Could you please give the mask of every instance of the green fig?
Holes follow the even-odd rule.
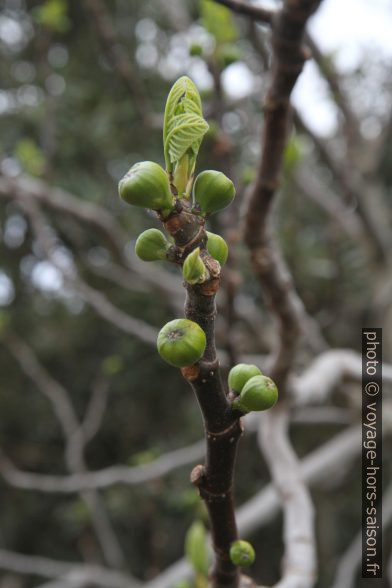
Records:
[[[202,214],[208,214],[216,212],[225,208],[231,203],[235,195],[235,188],[233,182],[221,172],[213,170],[207,170],[200,173],[196,178],[193,188],[193,193],[195,201],[199,204]]]
[[[185,540],[185,553],[188,560],[191,564],[195,573],[207,576],[208,572],[209,562],[206,529],[201,521],[195,521],[191,526],[187,532]]]
[[[268,377],[262,375],[258,375],[249,379],[243,387],[239,397],[234,401],[232,406],[244,413],[252,411],[263,411],[273,407],[276,403],[278,399],[278,391],[275,383]]]
[[[137,256],[144,261],[166,260],[167,256],[167,252],[170,245],[165,236],[159,229],[151,228],[140,234],[135,244],[135,251]]]
[[[133,165],[127,173],[119,182],[119,194],[122,199],[129,204],[166,212],[167,214],[173,209],[174,201],[173,195],[171,194],[169,180],[167,175],[163,168],[155,162],[143,161]]]
[[[166,324],[160,331],[158,335],[157,344],[158,351],[162,358],[168,363],[176,367],[185,367],[193,364],[200,360],[204,353],[206,345],[206,337],[202,328],[196,323],[187,319],[176,319]]]
[[[246,567],[251,565],[255,560],[255,552],[253,546],[249,542],[242,540],[237,540],[231,544],[230,551],[230,558],[232,563],[237,566],[242,567]]]
[[[200,249],[196,248],[187,256],[184,262],[183,267],[183,274],[184,280],[190,284],[194,284],[201,283],[205,281],[209,278],[209,273],[202,260],[200,256]]]
[[[230,371],[228,377],[228,382],[229,386],[236,394],[240,394],[244,386],[251,377],[263,375],[261,371],[256,365],[248,364],[241,363],[233,367]]]
[[[216,260],[220,263],[221,267],[226,263],[228,255],[228,247],[226,242],[221,236],[207,231],[207,238],[208,236],[207,245],[207,249],[209,254]]]

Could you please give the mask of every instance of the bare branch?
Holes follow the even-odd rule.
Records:
[[[72,493],[90,489],[102,489],[119,484],[134,485],[148,482],[164,476],[181,467],[194,463],[202,457],[204,450],[204,441],[200,441],[189,446],[166,453],[149,464],[132,467],[116,465],[94,472],[81,472],[66,476],[56,476],[30,473],[18,470],[4,454],[0,454],[0,472],[4,479],[12,486],[26,490],[36,490],[44,492]]]
[[[50,402],[62,428],[66,442],[65,459],[69,470],[75,474],[87,470],[83,455],[84,449],[83,432],[71,403],[68,393],[62,385],[53,378],[39,362],[32,350],[20,339],[16,335],[8,333],[2,340],[28,377],[35,383],[39,391],[45,395]],[[103,502],[95,490],[81,491],[81,496],[89,509],[94,527],[105,557],[109,564],[115,567],[121,567],[125,562],[120,545],[113,530]]]
[[[324,55],[313,37],[307,32],[305,39],[306,43],[309,47],[313,57],[322,75],[328,83],[332,97],[342,113],[344,117],[348,140],[352,142],[360,136],[359,125],[355,112],[352,110],[349,97],[345,93],[340,76],[333,63],[332,59]]]
[[[315,358],[315,359],[299,378],[294,379],[293,383],[294,399],[296,404],[301,405],[313,403],[324,403],[333,389],[346,379],[352,379],[360,382],[362,375],[362,359],[360,354],[351,350],[345,349],[329,350]],[[392,383],[392,365],[384,363],[383,366],[383,379],[384,383]]]
[[[67,576],[70,578],[88,578],[89,583],[105,588],[138,588],[141,584],[133,579],[119,572],[113,571],[103,567],[92,565],[64,562],[36,556],[29,556],[2,549],[0,549],[0,568],[6,570],[19,574],[32,575],[40,576],[44,578],[55,578]]]
[[[276,584],[276,588],[312,588],[315,582],[317,569],[316,544],[314,529],[314,511],[311,497],[300,472],[300,463],[292,447],[288,434],[288,411],[284,403],[261,415],[259,431],[260,448],[266,458],[272,477],[273,482],[281,501],[284,517],[284,542],[283,575],[281,580]]]
[[[89,441],[95,436],[99,429],[106,410],[107,404],[109,385],[108,379],[100,374],[95,381],[89,403],[83,421],[80,426],[85,443]]]
[[[149,125],[150,122],[148,114],[149,108],[149,98],[142,86],[139,75],[133,68],[130,59],[124,47],[119,41],[111,16],[102,0],[85,0],[83,4],[93,24],[93,28],[97,33],[103,49],[108,59],[123,82],[133,98],[136,111],[141,120],[144,124]]]
[[[278,182],[290,117],[290,94],[301,71],[306,57],[302,44],[307,20],[320,4],[317,0],[296,3],[286,2],[275,18],[272,41],[273,50],[272,77],[264,106],[266,114],[262,140],[262,155],[255,187],[249,203],[246,217],[245,240],[250,250],[253,269],[263,288],[269,304],[279,323],[279,341],[275,361],[270,375],[277,384],[280,391],[284,394],[285,382],[293,361],[299,335],[303,329],[297,308],[303,308],[303,304],[296,293],[290,276],[271,233],[271,208]]]
[[[300,469],[299,473],[307,484],[312,487],[317,486],[326,481],[336,472],[336,456],[339,456],[339,463],[343,471],[361,453],[361,426],[357,425],[339,434],[319,448],[312,452],[300,462]],[[271,483],[238,509],[236,514],[240,533],[244,538],[272,520],[279,510],[281,506],[278,494]],[[191,576],[191,568],[187,561],[183,558],[168,568],[153,580],[145,584],[145,588],[171,588],[179,580]]]
[[[82,221],[89,224],[99,230],[104,235],[112,250],[123,263],[126,263],[124,252],[124,246],[127,241],[127,237],[111,215],[103,208],[91,202],[87,202],[61,189],[52,187],[40,180],[27,176],[20,176],[16,178],[11,178],[0,174],[0,193],[3,197],[10,198],[15,198],[19,197],[28,201],[34,200],[60,212],[65,213]]]

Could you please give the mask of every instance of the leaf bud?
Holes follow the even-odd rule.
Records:
[[[194,200],[199,204],[202,214],[208,214],[216,212],[225,208],[231,203],[235,195],[235,188],[233,182],[221,172],[213,170],[207,170],[200,173],[196,178],[193,189]]]
[[[248,364],[241,363],[233,367],[230,371],[228,377],[228,383],[233,392],[237,394],[240,394],[244,386],[249,379],[255,376],[262,375],[261,371],[256,365]]]
[[[273,407],[276,403],[278,399],[278,391],[275,383],[270,378],[263,375],[258,375],[249,379],[243,387],[239,397],[233,401],[232,407],[239,410],[244,413],[252,411],[263,411]]]
[[[135,252],[138,257],[144,261],[166,260],[167,256],[167,252],[170,246],[170,245],[165,236],[159,229],[151,228],[140,234],[135,244]]]
[[[247,567],[251,565],[255,560],[255,552],[253,546],[249,542],[242,540],[237,540],[231,544],[230,551],[230,558],[232,563],[237,566],[242,567]]]
[[[183,264],[183,274],[184,280],[190,284],[194,284],[201,283],[205,281],[209,278],[209,273],[202,260],[200,256],[200,249],[196,248],[187,256]]]
[[[228,247],[226,242],[221,236],[207,231],[207,238],[208,236],[207,244],[207,248],[208,252],[214,259],[218,261],[221,267],[226,263],[228,255]]]
[[[193,364],[200,360],[204,353],[206,345],[206,337],[202,328],[196,323],[187,319],[175,319],[166,324],[159,332],[157,340],[157,346],[160,356],[168,363],[176,367],[185,367]]]
[[[167,175],[163,168],[155,162],[145,161],[134,164],[119,182],[119,194],[122,199],[129,204],[161,211],[168,213],[172,210],[174,203],[173,195],[171,194],[169,180]]]

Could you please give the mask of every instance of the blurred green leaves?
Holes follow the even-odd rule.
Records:
[[[47,0],[43,4],[34,10],[34,18],[37,23],[59,33],[65,33],[70,29],[71,23],[67,15],[67,0]]]

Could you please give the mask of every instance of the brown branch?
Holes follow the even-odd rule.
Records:
[[[210,278],[204,283],[192,286],[186,283],[186,293],[185,314],[187,318],[199,324],[205,333],[207,342],[205,351],[201,360],[195,364],[181,370],[184,377],[190,384],[197,398],[203,417],[207,447],[205,466],[199,465],[194,468],[191,475],[191,481],[198,489],[206,504],[209,513],[215,560],[211,576],[212,588],[237,588],[239,581],[239,570],[231,561],[229,554],[231,543],[237,539],[233,494],[233,478],[237,444],[242,432],[238,414],[232,412],[221,381],[215,346],[215,295],[219,288],[220,278],[220,266],[207,253],[205,248],[206,238],[203,219],[190,213],[188,202],[181,200],[177,209],[164,224],[166,229],[174,239],[180,260],[196,247],[200,247],[204,261],[210,272]]]
[[[318,486],[330,479],[331,475],[336,474],[336,456],[339,455],[339,461],[342,471],[348,470],[348,467],[361,452],[361,425],[356,425],[344,431],[309,454],[300,462],[300,473],[304,481],[313,487]],[[239,530],[242,536],[246,537],[271,521],[281,508],[281,504],[276,490],[272,484],[268,484],[263,489],[250,499],[237,510],[237,517]],[[145,585],[145,588],[171,588],[180,580],[191,576],[190,566],[185,559],[181,559]]]
[[[195,462],[202,457],[204,450],[204,441],[200,441],[192,445],[166,453],[151,463],[139,466],[131,467],[119,465],[107,467],[101,470],[80,472],[66,476],[38,474],[17,469],[5,454],[0,452],[0,472],[5,481],[13,487],[25,490],[35,490],[46,493],[72,493],[92,489],[102,489],[117,485],[126,485],[130,486],[147,483],[151,481],[164,476],[179,468]]]
[[[276,13],[274,10],[270,10],[257,5],[253,5],[248,3],[243,0],[215,0],[216,3],[223,5],[229,8],[235,13],[250,17],[254,20],[262,22],[267,24],[271,24]]]
[[[262,139],[262,155],[256,183],[249,205],[246,217],[245,240],[250,250],[254,272],[262,285],[268,301],[279,322],[279,344],[271,375],[283,393],[285,383],[294,358],[297,341],[302,327],[297,311],[299,297],[295,292],[290,275],[280,255],[271,233],[271,207],[278,184],[291,113],[289,100],[291,92],[302,69],[306,57],[303,45],[304,30],[308,18],[318,8],[319,0],[304,0],[300,2],[286,2],[275,18],[272,36],[273,57],[272,62],[272,77],[265,101],[265,121]]]

